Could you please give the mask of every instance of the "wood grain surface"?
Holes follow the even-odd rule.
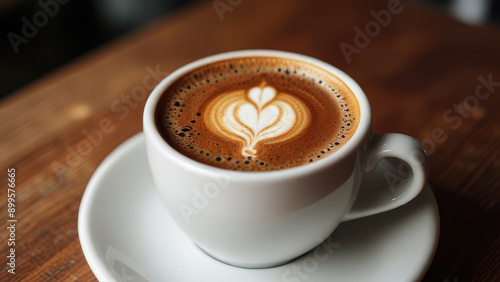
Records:
[[[286,1],[244,0],[220,17],[211,1],[196,3],[147,27],[95,51],[29,85],[0,103],[0,166],[3,172],[0,197],[1,254],[2,268],[0,281],[96,280],[82,253],[78,237],[77,215],[81,198],[89,179],[101,161],[122,142],[142,129],[142,111],[148,94],[131,96],[135,88],[146,88],[182,65],[205,56],[232,50],[262,48],[297,52],[318,58],[334,65],[345,71],[359,83],[369,98],[373,111],[373,132],[399,132],[413,136],[424,143],[429,152],[431,165],[430,183],[436,195],[440,213],[441,233],[436,255],[423,281],[500,281],[500,109],[500,32],[489,28],[469,26],[403,0],[386,25],[369,31],[373,36],[356,46],[356,28],[363,30],[374,20],[373,11],[387,10],[393,1]],[[6,264],[8,255],[7,168],[16,169],[16,275],[8,274]],[[103,126],[107,129],[100,143],[84,148],[88,133]],[[340,47],[346,44],[355,47],[347,57]]]

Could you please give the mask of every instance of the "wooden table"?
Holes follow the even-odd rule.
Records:
[[[498,281],[500,277],[500,200],[500,33],[490,28],[468,26],[405,1],[399,6],[391,1],[264,1],[232,1],[233,6],[215,8],[214,3],[229,3],[223,0],[192,5],[137,32],[97,50],[30,85],[0,103],[0,152],[3,175],[0,202],[2,281],[7,279],[32,281],[51,280],[95,280],[83,254],[78,240],[77,215],[82,195],[89,179],[101,161],[119,144],[142,129],[142,110],[147,96],[129,98],[134,87],[143,86],[143,77],[155,72],[159,79],[182,65],[204,56],[237,49],[264,48],[297,52],[319,58],[342,69],[355,79],[364,89],[373,106],[373,132],[399,132],[411,135],[425,143],[430,155],[431,167],[430,182],[438,202],[441,221],[441,234],[435,258],[424,280],[429,281]],[[7,272],[6,257],[9,253],[8,241],[7,171],[10,167],[15,169],[16,275]],[[111,122],[115,129],[105,134],[101,143],[76,156],[79,144],[103,119]],[[382,17],[383,25],[374,24],[374,12],[389,10],[390,19]],[[358,28],[366,35],[357,36]]]

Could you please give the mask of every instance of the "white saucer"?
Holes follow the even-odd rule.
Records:
[[[144,145],[144,138],[142,133],[126,141],[107,157],[98,168],[89,182],[81,202],[78,221],[79,236],[84,254],[93,272],[100,281],[171,281],[216,282],[275,281],[289,282],[302,281],[413,281],[421,279],[429,267],[437,245],[439,230],[439,218],[435,199],[428,184],[421,194],[407,205],[385,213],[341,224],[327,241],[331,254],[324,250],[312,251],[297,260],[283,266],[266,269],[245,269],[227,265],[208,256],[184,236],[171,219],[162,205],[150,175]],[[362,181],[371,185],[384,184],[385,180],[376,171]]]

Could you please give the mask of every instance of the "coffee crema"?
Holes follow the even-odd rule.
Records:
[[[334,75],[312,64],[292,59],[271,57],[245,57],[230,59],[213,63],[191,71],[176,81],[162,94],[155,111],[156,126],[164,140],[179,152],[196,161],[217,167],[234,170],[276,170],[308,164],[326,157],[341,148],[353,136],[359,121],[359,105],[353,93],[344,82]]]

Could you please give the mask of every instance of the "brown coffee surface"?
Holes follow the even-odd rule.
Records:
[[[199,162],[225,169],[254,171],[261,170],[278,170],[308,164],[323,159],[336,151],[349,141],[357,128],[359,119],[359,105],[354,95],[347,85],[336,76],[314,65],[296,60],[271,57],[245,57],[216,62],[194,70],[174,82],[161,96],[155,112],[156,125],[165,141],[178,151],[188,157]]]

